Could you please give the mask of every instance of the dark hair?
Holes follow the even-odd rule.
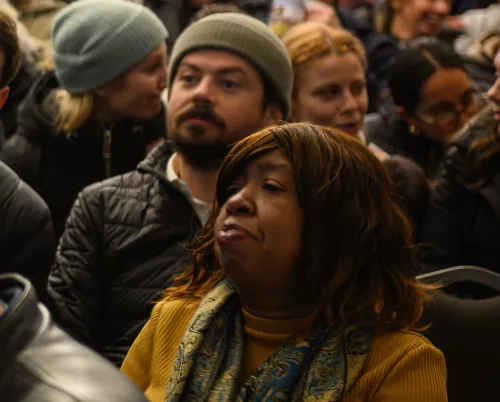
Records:
[[[491,109],[487,108],[469,128],[467,135],[471,137],[471,140],[464,139],[469,143],[467,148],[466,159],[467,184],[469,189],[473,190],[477,190],[482,188],[489,184],[500,171],[500,136],[498,133],[498,124],[494,119]]]
[[[0,74],[0,87],[4,87],[8,85],[18,73],[21,63],[21,53],[18,39],[16,22],[3,12],[0,11],[0,47],[3,51],[4,55],[4,62],[3,69]]]
[[[216,187],[216,197],[211,217],[194,242],[192,264],[174,281],[174,286],[166,291],[167,300],[189,297],[202,298],[226,275],[215,257],[213,227],[221,207],[227,200],[228,189],[254,159],[279,149],[290,161],[294,172],[298,198],[304,217],[303,244],[299,274],[305,296],[317,306],[320,312],[319,319],[328,322],[371,326],[383,329],[416,328],[422,312],[426,286],[416,283],[411,247],[411,225],[399,206],[393,193],[393,186],[385,168],[372,152],[358,140],[333,129],[304,123],[296,123],[270,127],[248,137],[235,145],[222,164]]]
[[[420,224],[423,220],[430,193],[430,187],[425,173],[421,167],[413,161],[407,158],[400,156],[392,156],[383,162],[393,182],[395,194],[397,195],[400,206],[414,225],[415,229],[419,228]]]
[[[191,21],[192,24],[197,21],[210,15],[222,13],[237,13],[241,14],[248,15],[245,11],[233,4],[223,3],[215,3],[211,4],[205,5],[195,13]]]
[[[394,103],[398,106],[402,106],[407,114],[412,115],[418,106],[422,88],[427,80],[441,68],[457,68],[466,71],[463,61],[460,57],[449,45],[434,38],[419,38],[409,43],[408,47],[400,51],[396,56],[389,75],[389,86]]]

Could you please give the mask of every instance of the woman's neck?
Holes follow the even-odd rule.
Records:
[[[114,112],[99,96],[94,96],[94,104],[93,113],[95,118],[99,121],[104,123],[109,122],[114,122],[119,121],[123,119],[123,117]]]

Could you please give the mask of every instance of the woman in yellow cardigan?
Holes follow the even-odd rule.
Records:
[[[410,228],[392,193],[390,180],[378,159],[359,140],[330,129],[306,124],[291,124],[267,128],[237,143],[221,166],[212,217],[196,241],[192,263],[155,307],[150,319],[134,343],[121,370],[140,387],[150,401],[375,401],[436,402],[447,401],[445,358],[426,338],[416,332],[425,297],[425,289],[415,281],[410,248]]]

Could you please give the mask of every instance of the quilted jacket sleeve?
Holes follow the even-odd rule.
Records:
[[[96,337],[98,318],[100,313],[102,280],[100,273],[102,220],[100,218],[99,197],[93,193],[84,191],[78,197],[72,209],[57,251],[55,263],[49,277],[48,289],[49,305],[57,322],[76,339],[88,346],[96,349],[98,345]]]

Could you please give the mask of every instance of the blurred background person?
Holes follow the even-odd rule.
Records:
[[[488,97],[491,102],[491,109],[465,131],[462,137],[455,142],[447,157],[436,188],[432,196],[423,227],[422,244],[419,254],[419,258],[425,270],[429,271],[459,265],[471,265],[480,266],[500,273],[500,135],[500,51],[496,56],[495,61],[497,80],[488,93]]]
[[[374,21],[376,29],[380,32],[388,33],[398,41],[404,43],[421,36],[437,36],[442,28],[445,20],[448,16],[450,12],[452,0],[384,0],[377,8],[375,12]]]
[[[365,133],[368,139],[388,153],[410,158],[422,167],[430,179],[435,178],[446,149],[455,133],[463,127],[478,111],[480,107],[477,91],[466,71],[462,59],[447,45],[435,39],[431,40],[417,40],[398,54],[392,68],[389,85],[395,109],[389,105],[377,114],[366,116]]]
[[[160,20],[149,10],[143,6],[120,0],[101,1],[97,0],[83,0],[66,7],[56,18],[53,29],[53,38],[55,70],[42,75],[32,87],[19,112],[19,131],[6,142],[0,154],[0,158],[41,195],[50,208],[57,238],[62,234],[66,219],[77,194],[87,185],[134,169],[151,147],[166,136],[166,125],[161,94],[167,83],[165,29]]]
[[[371,152],[356,139],[329,128],[300,123],[267,128],[237,143],[221,166],[212,216],[193,245],[194,254],[191,263],[153,310],[152,316],[132,346],[121,370],[140,387],[151,402],[175,401],[185,394],[198,402],[213,397],[223,401],[268,399],[281,401],[308,400],[339,402],[367,401],[446,401],[446,371],[444,356],[422,335],[415,333],[426,299],[424,286],[415,281],[410,244],[410,225],[395,201],[392,185],[383,166]]]

